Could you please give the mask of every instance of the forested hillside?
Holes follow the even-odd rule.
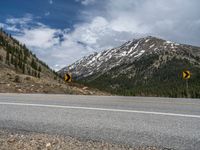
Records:
[[[45,76],[51,78],[57,78],[58,76],[56,72],[51,69],[43,62],[38,59],[35,54],[34,54],[23,44],[22,44],[11,36],[12,35],[9,35],[1,29],[0,30],[0,62],[8,67],[17,71],[21,73],[33,76],[39,78],[42,76]]]
[[[121,46],[108,50],[103,51],[99,53],[95,53],[87,57],[85,57],[71,65],[58,72],[62,75],[68,68],[76,78],[77,82],[109,92],[117,95],[140,96],[154,96],[177,97],[185,97],[200,98],[200,48],[198,47],[176,43],[153,37],[148,37],[127,42]],[[191,71],[191,77],[188,81],[188,93],[186,87],[186,82],[183,78],[181,73],[186,70]]]

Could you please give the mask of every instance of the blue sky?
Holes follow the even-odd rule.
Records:
[[[58,70],[65,66],[70,64],[84,56],[89,54],[118,46],[129,40],[150,35],[155,36],[180,43],[182,43],[200,46],[200,8],[199,10],[200,0],[33,0],[2,0],[0,7],[0,26],[10,33],[21,42],[26,44],[38,57],[47,63],[51,67]]]
[[[67,27],[71,27],[76,23],[82,20],[79,17],[79,11],[77,10],[83,9],[81,4],[73,0],[57,0],[57,2],[54,0],[33,0],[35,1],[29,0],[3,0],[0,7],[1,7],[0,11],[1,15],[0,18],[2,21],[7,19],[8,18],[19,18],[24,17],[26,14],[30,14],[34,16],[34,21],[42,22],[43,23],[53,28],[59,28],[63,29]]]

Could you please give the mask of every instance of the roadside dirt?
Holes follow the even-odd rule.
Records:
[[[108,143],[103,141],[99,142],[91,141],[81,141],[77,139],[69,137],[60,136],[56,135],[51,135],[35,133],[13,133],[8,131],[2,130],[0,130],[0,149],[3,150],[160,150],[163,148],[149,147],[145,147],[145,146],[134,148],[128,146],[115,144]]]
[[[6,68],[1,68],[0,73],[0,92],[3,93],[42,93],[61,94],[72,94],[91,95],[110,95],[107,93],[105,93],[95,89],[91,89],[87,87],[78,84],[72,83],[65,83],[64,81],[60,80],[60,81],[42,77],[43,78],[37,78],[30,76],[16,73],[16,72]]]

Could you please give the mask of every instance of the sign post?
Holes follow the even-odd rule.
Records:
[[[190,96],[189,93],[189,89],[188,80],[190,79],[191,75],[190,71],[186,70],[188,71],[183,71],[182,76],[183,74],[183,79],[187,80],[186,81],[186,88],[187,98],[191,97]]]

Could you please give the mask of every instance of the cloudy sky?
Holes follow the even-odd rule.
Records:
[[[180,43],[200,46],[200,0],[1,0],[0,11],[0,27],[2,27],[9,33],[10,33],[21,42],[26,44],[36,55],[54,69],[58,70],[65,66],[70,64],[84,56],[92,53],[96,51],[101,51],[110,48],[118,46],[127,41],[136,38],[143,37],[149,35],[155,36]]]

